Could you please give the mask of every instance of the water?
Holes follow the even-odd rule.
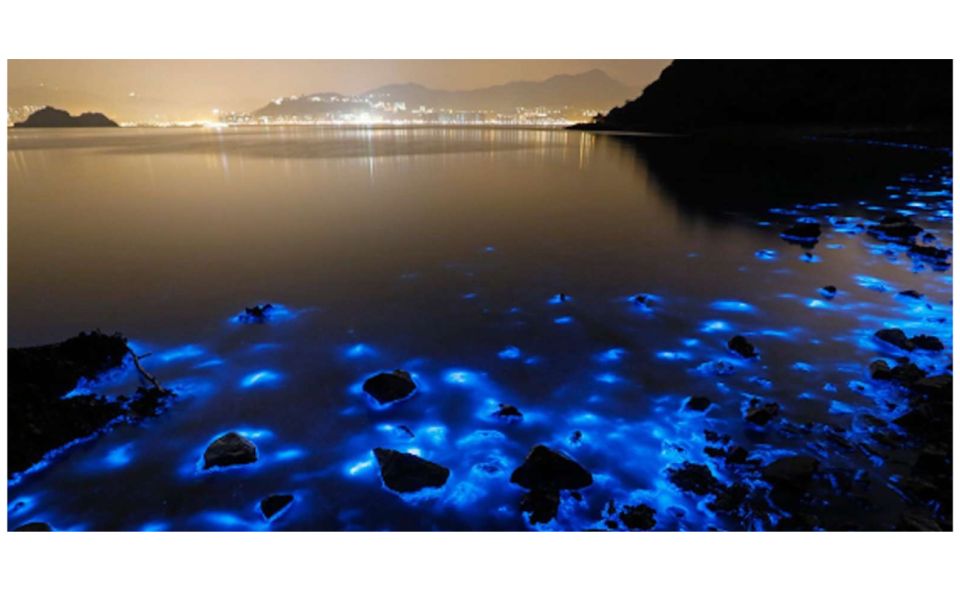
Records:
[[[63,453],[10,485],[10,524],[44,519],[59,529],[403,529],[528,529],[510,474],[536,442],[569,454],[595,475],[580,501],[566,495],[551,529],[605,528],[604,505],[644,502],[657,509],[657,529],[757,528],[755,520],[714,513],[701,500],[670,485],[665,469],[684,461],[707,462],[722,482],[757,482],[756,474],[731,469],[704,455],[704,429],[725,433],[762,461],[802,451],[820,458],[825,475],[869,475],[868,506],[844,507],[849,521],[862,528],[890,528],[905,503],[889,484],[905,467],[910,452],[850,450],[832,443],[831,427],[843,427],[847,442],[862,443],[864,413],[891,419],[904,409],[892,392],[868,378],[869,361],[893,355],[869,336],[884,325],[939,336],[952,353],[951,275],[827,219],[840,213],[872,220],[897,209],[911,210],[944,247],[952,245],[949,153],[933,150],[809,141],[771,146],[706,146],[662,138],[634,141],[574,132],[513,130],[252,128],[245,129],[9,131],[9,339],[12,347],[54,342],[92,328],[125,333],[149,370],[181,396],[168,414],[140,426],[124,426]],[[404,499],[382,488],[371,450],[378,446],[411,451],[453,470],[447,485],[436,494]],[[238,429],[257,443],[261,460],[249,467],[202,474],[196,463],[214,436]],[[419,387],[414,398],[377,410],[359,386],[371,374],[400,367],[412,372]],[[810,251],[781,240],[778,232],[803,215],[820,219],[826,233]],[[230,321],[245,305],[280,303],[289,314],[276,323],[249,325]],[[781,418],[765,428],[753,427],[740,416],[752,396],[781,404]],[[292,492],[297,500],[281,518],[269,524],[255,510],[260,498],[274,492]],[[761,352],[758,362],[737,361],[724,345],[735,334],[745,334]],[[130,370],[93,388],[108,395],[130,392],[137,377]],[[509,425],[490,417],[499,402],[517,405],[525,420]],[[683,411],[685,399],[705,395],[716,403],[705,413]],[[734,373],[717,377],[703,363],[732,361]],[[915,358],[929,369],[950,364],[947,355]],[[906,288],[926,294],[922,302],[895,295]],[[836,285],[838,296],[828,301],[817,290]],[[648,306],[630,301],[636,293],[651,294]]]

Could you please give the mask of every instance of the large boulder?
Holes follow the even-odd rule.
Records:
[[[203,469],[210,469],[216,467],[226,467],[257,462],[258,456],[256,445],[248,439],[234,432],[230,432],[218,438],[208,446],[203,455]]]
[[[590,485],[594,482],[591,473],[567,456],[542,445],[536,445],[524,460],[523,464],[516,469],[511,476],[511,482],[519,485],[530,490],[576,490]]]
[[[876,331],[874,335],[876,339],[893,346],[908,351],[912,351],[915,346],[902,330],[898,328],[888,328]]]
[[[412,454],[384,448],[375,448],[374,454],[379,465],[383,483],[389,489],[399,493],[412,493],[427,488],[441,488],[447,481],[451,471],[445,467]]]
[[[416,385],[409,373],[399,368],[391,372],[382,372],[366,380],[363,385],[363,390],[381,404],[389,404],[406,398],[412,395],[416,388]]]
[[[687,492],[691,492],[698,495],[703,495],[715,492],[720,488],[721,484],[706,465],[687,462],[683,462],[679,467],[670,467],[667,471],[667,476],[671,483],[681,490]]]

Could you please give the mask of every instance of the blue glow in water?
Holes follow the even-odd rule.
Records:
[[[168,363],[187,359],[191,359],[202,356],[206,353],[205,349],[196,344],[190,344],[167,350],[157,355],[157,358],[164,363]]]
[[[125,466],[131,462],[133,445],[132,443],[128,443],[116,447],[110,450],[104,458],[104,464],[109,467],[113,468],[117,468]]]
[[[274,458],[278,461],[291,461],[302,458],[306,455],[304,450],[299,448],[290,448],[286,449],[280,450],[274,454]]]
[[[700,343],[700,340],[695,338],[686,338],[681,341],[684,346],[691,348],[697,347]]]
[[[731,331],[732,329],[731,325],[727,322],[722,320],[713,320],[704,322],[701,326],[700,331],[704,333],[709,333]]]
[[[357,343],[346,348],[344,355],[346,358],[353,359],[368,357],[372,357],[376,355],[376,350],[372,347],[364,343]]]
[[[880,292],[890,291],[893,288],[886,282],[877,278],[865,275],[854,275],[853,277],[857,284],[864,288]]]
[[[514,346],[508,346],[502,350],[498,353],[498,357],[502,359],[516,359],[520,357],[521,353],[520,349]]]
[[[264,387],[276,384],[281,380],[281,375],[277,372],[270,370],[261,370],[248,374],[241,379],[240,386],[246,389],[257,387]]]
[[[453,370],[450,370],[445,373],[443,378],[446,383],[461,386],[466,386],[475,385],[478,381],[479,378],[477,374],[468,370],[457,369]]]
[[[655,354],[658,359],[671,361],[682,360],[688,360],[692,359],[692,355],[690,353],[682,351],[660,351]]]
[[[621,360],[627,352],[621,348],[612,348],[603,352],[598,355],[599,360],[605,362],[617,362]]]
[[[170,529],[170,525],[168,523],[160,521],[154,521],[143,524],[139,529],[139,531],[144,532],[157,532],[166,531]]]
[[[607,384],[613,384],[618,382],[623,379],[615,374],[607,372],[608,373],[603,373],[596,376],[596,381]]]
[[[810,373],[814,370],[813,366],[807,363],[800,361],[793,363],[792,367],[794,370],[805,373]]]
[[[569,295],[559,293],[552,296],[548,299],[547,303],[553,305],[557,305],[573,301],[573,297]]]
[[[191,397],[198,396],[207,396],[215,392],[216,388],[213,382],[204,379],[187,377],[169,382],[164,385],[179,396]]]
[[[846,245],[837,243],[833,243],[831,244],[827,244],[824,248],[831,250],[835,250],[844,249]]]
[[[193,367],[199,369],[220,366],[224,364],[223,360],[219,358],[213,358],[197,364]]]
[[[560,325],[565,325],[573,323],[573,318],[569,316],[561,316],[563,317],[558,317],[553,320],[554,323]]]
[[[735,300],[717,300],[711,303],[710,307],[715,310],[722,311],[742,313],[751,313],[755,311],[754,306],[746,302]]]
[[[778,254],[775,250],[769,249],[756,250],[755,257],[761,260],[770,261],[778,259]]]
[[[811,298],[807,301],[805,305],[809,308],[816,309],[825,309],[831,307],[828,303],[820,299]]]
[[[347,466],[345,470],[346,474],[352,477],[371,471],[375,467],[376,461],[372,456],[372,451],[369,457],[352,463]]]
[[[260,352],[271,351],[280,349],[283,347],[278,343],[265,342],[261,343],[257,343],[250,346],[250,351],[255,353]]]
[[[475,292],[469,292],[464,294],[460,297],[465,300],[469,300],[477,298],[478,293],[477,295]]]

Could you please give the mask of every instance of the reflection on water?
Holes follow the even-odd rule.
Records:
[[[746,477],[705,454],[705,430],[726,434],[762,461],[798,451],[815,454],[830,471],[870,474],[870,509],[843,507],[849,521],[884,528],[903,502],[885,483],[894,470],[884,458],[835,447],[830,429],[858,425],[860,413],[895,416],[883,389],[869,382],[866,366],[885,352],[869,335],[888,324],[939,336],[952,352],[950,276],[854,231],[838,215],[877,219],[881,210],[908,209],[948,247],[951,243],[947,157],[941,153],[809,142],[765,149],[691,146],[679,141],[635,141],[564,131],[483,130],[254,128],[221,130],[9,131],[9,338],[13,346],[52,342],[93,327],[128,334],[149,370],[182,396],[171,412],[142,427],[125,427],[72,450],[10,488],[11,522],[45,519],[62,529],[521,529],[529,527],[517,506],[523,490],[507,481],[534,443],[545,443],[572,456],[595,475],[583,498],[563,497],[559,518],[546,528],[604,527],[605,505],[645,503],[656,509],[658,529],[761,528],[749,518],[721,515],[669,483],[666,469],[685,461],[709,464],[724,484]],[[452,469],[449,483],[430,498],[401,498],[382,489],[371,450],[378,446],[412,452]],[[196,463],[209,442],[230,429],[250,436],[262,457],[250,467],[200,474]],[[410,371],[419,387],[411,400],[376,409],[359,387],[371,374],[400,367]],[[781,240],[778,232],[803,215],[823,222],[826,232],[813,251]],[[752,398],[779,403],[783,428],[759,428],[741,419]],[[288,313],[278,322],[246,324],[230,321],[247,305],[280,302]],[[283,517],[267,524],[255,510],[260,498],[281,491],[297,497]],[[747,335],[761,353],[758,361],[735,360],[724,345],[735,334]],[[520,408],[524,420],[505,423],[493,415],[502,403]],[[690,396],[706,396],[714,402],[705,414],[683,409]],[[136,380],[129,375],[100,391],[120,394]],[[905,288],[926,294],[923,304],[895,296]],[[839,289],[831,300],[818,291],[828,284]],[[917,362],[943,368],[941,356]]]

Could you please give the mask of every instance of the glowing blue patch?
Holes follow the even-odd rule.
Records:
[[[806,303],[806,307],[814,309],[825,309],[830,307],[828,303],[822,300],[818,299],[809,299]]]
[[[766,249],[756,251],[755,255],[757,259],[770,261],[771,260],[776,260],[778,256],[776,250]]]
[[[598,358],[602,361],[607,362],[616,362],[621,360],[625,354],[625,350],[618,348],[613,348],[605,351],[599,354]]]
[[[224,360],[217,358],[213,358],[206,361],[200,363],[194,366],[194,368],[200,369],[204,368],[213,367],[219,366],[224,364]]]
[[[469,300],[477,298],[477,294],[474,292],[470,292],[462,295],[462,299]]]
[[[279,373],[269,370],[261,370],[249,374],[243,377],[239,385],[243,388],[263,387],[275,384],[281,380],[281,376]]]
[[[118,468],[126,465],[130,463],[132,459],[131,451],[133,447],[133,443],[129,443],[112,448],[104,458],[104,464],[112,468]]]
[[[520,357],[521,353],[520,349],[514,346],[508,346],[502,350],[498,353],[498,357],[502,359],[516,359]]]
[[[290,461],[298,459],[304,456],[305,452],[301,449],[297,448],[289,448],[282,450],[278,451],[274,454],[274,458],[279,461]]]
[[[732,330],[731,325],[725,321],[719,320],[705,321],[701,326],[700,331],[704,333],[712,333]]]
[[[848,404],[835,400],[831,401],[829,410],[830,414],[851,414],[854,412],[854,408]]]
[[[165,351],[157,356],[161,361],[167,363],[187,359],[195,358],[204,355],[206,351],[200,346],[193,344],[183,346]]]
[[[874,277],[863,275],[855,275],[854,279],[860,286],[874,291],[883,292],[889,291],[891,288],[888,283],[880,279]]]
[[[563,317],[558,317],[553,320],[554,323],[560,325],[565,325],[573,323],[573,318],[569,316],[561,316]]]
[[[448,371],[444,374],[444,381],[449,384],[466,386],[475,384],[478,380],[478,376],[476,373],[466,370],[457,369]]]
[[[690,353],[679,351],[661,351],[656,353],[656,357],[659,359],[672,361],[677,360],[687,360],[692,359],[692,355]]]
[[[686,338],[681,341],[683,345],[690,348],[697,347],[700,343],[699,339],[693,338]]]
[[[144,524],[140,527],[139,531],[144,532],[155,532],[166,531],[170,529],[169,523],[158,521],[150,522]]]
[[[809,373],[813,371],[813,366],[809,364],[804,362],[798,361],[793,364],[792,367],[794,370],[805,373]]]
[[[356,476],[372,469],[375,464],[375,460],[372,457],[367,459],[355,462],[346,468],[346,473],[350,476]]]
[[[377,354],[374,348],[363,343],[357,343],[347,348],[344,353],[344,356],[351,359],[366,357],[371,357]]]
[[[603,383],[609,384],[613,384],[618,382],[622,379],[616,375],[608,372],[609,373],[603,373],[597,376],[596,375],[596,380]]]
[[[742,301],[732,300],[718,300],[711,303],[710,307],[715,310],[722,311],[744,313],[751,313],[755,311],[755,307],[750,304]]]

